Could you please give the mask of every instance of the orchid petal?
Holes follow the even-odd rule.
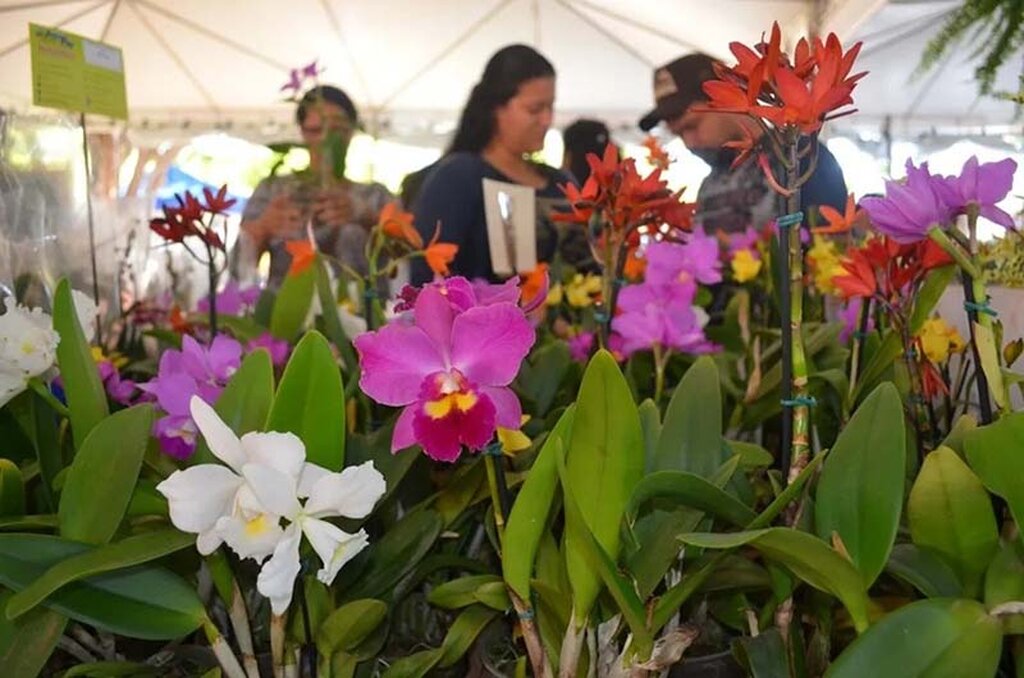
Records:
[[[297,477],[289,476],[271,467],[260,464],[250,463],[243,467],[242,474],[255,496],[267,512],[293,519],[301,509],[297,497]]]
[[[979,168],[979,181],[977,191],[977,201],[982,204],[995,204],[1006,198],[1013,186],[1013,177],[1018,165],[1011,157],[998,162],[986,163]]]
[[[221,419],[214,409],[201,398],[197,396],[193,396],[190,401],[190,411],[193,419],[211,451],[214,455],[237,472],[241,472],[242,467],[247,461],[240,441],[234,433]]]
[[[422,382],[428,375],[447,370],[438,348],[420,327],[392,323],[377,331],[359,335],[353,342],[360,355],[361,376],[359,384],[363,392],[381,404],[392,406],[405,406],[417,400]]]
[[[297,489],[297,496],[301,498],[305,498],[309,496],[315,483],[322,478],[331,474],[331,471],[315,464],[309,463],[304,463],[299,477]]]
[[[292,478],[298,479],[303,470],[306,457],[306,452],[303,442],[293,433],[272,431],[263,433],[259,432],[252,432],[244,434],[240,440],[247,462],[269,466]]]
[[[482,386],[506,386],[514,379],[519,370],[522,361],[535,341],[534,329],[521,310],[513,304],[501,303],[488,306],[470,309],[456,317],[453,324],[451,357],[452,365],[471,381]]]
[[[495,408],[495,421],[497,426],[510,429],[517,429],[521,426],[522,411],[519,399],[511,389],[503,387],[480,387],[480,391],[490,399]]]
[[[979,215],[1003,227],[1011,230],[1015,229],[1015,222],[1013,217],[1008,213],[994,205],[982,205],[979,211]]]
[[[214,527],[218,519],[231,513],[233,500],[244,480],[227,468],[217,464],[200,464],[184,470],[177,470],[166,479],[157,485],[156,489],[167,498],[170,518],[173,525],[181,531],[193,533],[203,533]]]
[[[279,616],[284,614],[291,602],[295,580],[301,569],[299,550],[301,534],[297,524],[293,523],[284,532],[282,538],[275,547],[272,557],[262,567],[257,579],[257,590],[270,600],[273,614]]]
[[[392,454],[418,443],[413,428],[413,422],[415,417],[416,405],[410,405],[402,410],[398,417],[395,425],[392,439],[391,450]]]
[[[302,529],[313,548],[325,566],[317,572],[317,577],[322,583],[329,585],[333,582],[339,570],[367,546],[369,542],[367,533],[363,529],[354,534],[349,534],[332,524],[315,518],[304,517],[301,523]]]
[[[276,546],[282,538],[283,533],[278,516],[266,513],[258,513],[248,518],[240,515],[224,517],[218,521],[216,528],[219,535],[241,559],[250,558],[260,562],[273,553]]]
[[[371,460],[357,466],[348,467],[340,473],[332,473],[319,479],[313,487],[304,509],[304,514],[315,517],[340,516],[355,519],[362,519],[369,515],[377,502],[386,493],[386,483],[383,475],[375,469]]]
[[[417,299],[415,307],[415,325],[421,329],[432,341],[445,362],[449,361],[449,353],[451,342],[452,325],[454,314],[452,306],[438,288],[433,286],[427,286],[422,290]]]

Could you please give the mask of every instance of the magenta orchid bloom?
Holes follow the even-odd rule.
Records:
[[[695,280],[699,283],[708,285],[722,282],[721,265],[718,240],[705,235],[703,231],[699,229],[690,234],[690,239],[684,244],[658,242],[648,245],[645,252],[647,263],[645,281],[654,284],[665,284]]]
[[[845,344],[857,331],[860,316],[860,312],[863,301],[861,297],[852,297],[842,310],[839,313],[839,317],[843,324],[843,328],[839,335],[839,341]],[[870,333],[874,328],[874,319],[869,315],[867,329]]]
[[[577,362],[586,363],[594,346],[595,336],[594,332],[581,332],[567,341],[571,359]]]
[[[270,355],[273,365],[277,367],[283,366],[287,362],[291,348],[287,341],[275,338],[271,333],[267,332],[250,341],[247,346],[247,351],[250,352],[261,348],[266,350]]]
[[[907,177],[905,182],[886,181],[886,194],[884,198],[870,197],[861,201],[876,229],[901,244],[912,244],[928,237],[928,231],[934,227],[945,227],[951,222],[952,211],[943,197],[945,190],[945,179],[931,174],[927,162],[915,167],[910,159],[906,164]]]
[[[164,452],[179,459],[186,459],[195,451],[197,428],[191,416],[189,403],[193,395],[197,395],[211,405],[215,403],[227,382],[241,364],[241,344],[223,334],[215,337],[210,347],[206,349],[190,336],[183,337],[182,350],[167,350],[161,356],[157,376],[148,382],[138,385],[139,389],[154,398],[165,415],[154,423],[153,434],[159,441]]]
[[[612,320],[612,327],[623,339],[622,351],[627,355],[656,346],[689,353],[704,353],[716,351],[718,347],[708,341],[704,335],[703,326],[707,319],[702,309],[692,306],[697,286],[692,282],[661,285],[647,283],[625,287],[620,293],[618,307],[621,312]]]
[[[234,281],[230,281],[216,297],[217,312],[221,315],[238,316],[252,310],[258,301],[261,291],[258,284],[243,288]],[[196,302],[197,311],[203,313],[209,313],[209,299],[205,297]]]
[[[362,391],[381,404],[404,408],[397,420],[392,441],[392,453],[418,443],[432,459],[454,462],[459,456],[463,445],[472,450],[481,450],[494,436],[497,426],[514,429],[520,427],[521,405],[509,386],[535,340],[534,331],[521,309],[513,303],[502,302],[460,310],[436,284],[424,285],[415,302],[413,324],[394,321],[379,330],[355,337],[354,344],[360,356]]]
[[[1014,160],[1008,158],[998,162],[979,164],[977,156],[972,156],[965,163],[959,176],[948,176],[935,183],[937,193],[954,214],[962,214],[972,207],[976,209],[981,216],[1011,230],[1015,228],[1013,216],[996,206],[1010,193],[1017,164]]]
[[[461,312],[477,306],[487,306],[500,303],[519,304],[521,294],[520,279],[513,277],[501,284],[493,284],[480,279],[472,281],[460,276],[456,276],[427,283],[419,289],[406,284],[397,295],[398,300],[394,310],[398,313],[412,310],[422,290],[431,289],[438,290],[449,302],[456,312]],[[547,295],[546,283],[533,300],[523,308],[524,312],[529,313],[543,303]]]

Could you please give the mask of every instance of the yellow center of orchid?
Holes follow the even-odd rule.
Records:
[[[453,409],[463,413],[469,411],[476,403],[478,399],[475,393],[471,392],[458,392],[445,395],[439,399],[427,402],[424,407],[426,414],[435,420],[442,419],[450,414]]]
[[[266,532],[269,526],[266,516],[267,515],[262,513],[250,520],[246,521],[244,530],[247,537],[254,538],[261,535]]]
[[[35,353],[37,349],[35,345],[29,340],[26,340],[22,342],[20,349],[22,353],[27,356]]]

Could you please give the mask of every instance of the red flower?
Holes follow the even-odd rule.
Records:
[[[843,268],[847,271],[847,275],[833,277],[833,283],[845,299],[856,296],[868,298],[873,297],[877,289],[877,282],[874,269],[871,263],[862,251],[854,250],[849,253],[849,260],[842,262]]]
[[[215,194],[208,188],[204,187],[203,190],[206,203],[206,210],[214,214],[223,214],[238,201],[235,198],[227,199],[227,184],[221,186]]]

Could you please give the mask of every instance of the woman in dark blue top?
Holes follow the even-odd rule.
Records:
[[[438,224],[441,230],[440,241],[458,244],[459,251],[451,267],[452,273],[468,277],[495,279],[488,243],[482,182],[484,177],[535,188],[537,199],[537,261],[551,261],[559,251],[568,259],[586,258],[587,254],[585,235],[577,226],[562,237],[549,219],[550,209],[564,197],[558,186],[572,180],[568,174],[554,168],[530,161],[527,156],[542,149],[545,136],[552,123],[555,88],[555,71],[549,61],[534,49],[524,45],[511,45],[500,50],[488,61],[481,79],[474,87],[462,112],[458,129],[447,153],[426,180],[413,206],[416,226],[426,242],[431,238]],[[433,275],[420,259],[412,267],[412,283],[419,284],[429,280]]]

